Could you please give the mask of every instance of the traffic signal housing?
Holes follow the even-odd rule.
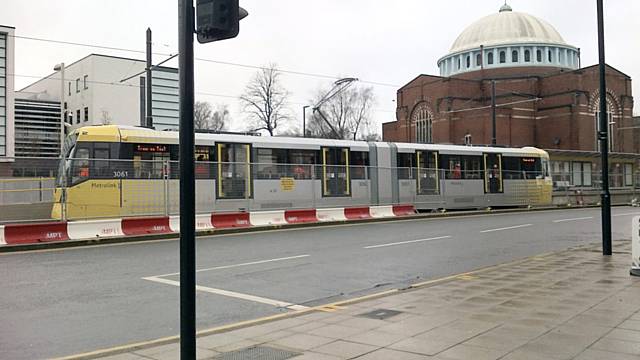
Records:
[[[239,21],[247,15],[246,11],[239,7],[239,0],[197,0],[196,5],[196,30],[198,43],[206,43],[228,39],[236,37],[239,33]]]

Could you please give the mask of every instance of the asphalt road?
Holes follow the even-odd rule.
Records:
[[[568,209],[557,211],[533,212],[341,225],[203,237],[197,240],[198,293],[197,298],[198,329],[202,329],[288,311],[303,306],[313,306],[466,271],[572,246],[600,241],[599,209]],[[64,249],[0,255],[0,359],[29,359],[62,356],[179,334],[179,298],[178,275],[178,242],[174,240]],[[630,239],[632,215],[640,215],[640,210],[628,207],[613,208],[613,239]]]

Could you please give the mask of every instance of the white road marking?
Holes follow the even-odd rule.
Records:
[[[229,265],[200,269],[196,270],[196,273],[200,272],[216,270],[226,269],[239,267],[260,264],[297,259],[311,256],[308,254],[303,254],[305,255],[300,255],[288,257],[270,259],[266,260],[262,260],[244,263]],[[181,273],[177,272],[175,273],[171,273],[159,275],[155,275],[154,277],[162,277],[178,275]]]
[[[563,222],[576,221],[582,220],[593,219],[593,216],[588,216],[590,217],[585,217],[571,218],[563,219],[553,220],[554,223],[559,223]]]
[[[274,306],[294,310],[303,310],[309,308],[304,306],[267,298],[220,289],[213,288],[204,286],[196,285],[196,290],[198,291],[240,299]],[[179,287],[181,285],[179,281],[170,280],[152,276],[143,278],[141,279]]]
[[[421,239],[406,241],[390,243],[368,246],[364,247],[364,249],[368,249],[384,247],[414,243],[430,241],[443,239],[447,238],[451,238],[453,236],[446,235],[448,236],[443,236],[431,238]]]
[[[621,214],[616,214],[612,215],[612,217],[625,216],[640,215],[640,213],[623,213]]]
[[[507,227],[493,229],[483,230],[479,232],[481,233],[486,233],[500,231],[514,229],[532,226],[534,224],[521,224],[523,225],[519,225]]]

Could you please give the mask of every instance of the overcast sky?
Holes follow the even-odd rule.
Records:
[[[395,119],[395,95],[397,88],[420,74],[438,74],[437,60],[448,52],[451,45],[462,30],[477,19],[498,11],[503,2],[498,0],[399,0],[392,2],[380,0],[241,0],[241,5],[251,13],[241,24],[239,38],[216,43],[195,46],[196,57],[257,66],[275,63],[282,69],[323,75],[358,78],[362,80],[392,85],[374,85],[377,100],[374,117],[378,124]],[[154,34],[154,53],[177,53],[177,0],[3,0],[0,23],[16,27],[16,35],[141,50],[145,50],[145,29],[150,26]],[[596,0],[509,0],[514,11],[525,12],[541,18],[554,25],[566,42],[581,49],[583,67],[597,63]],[[633,93],[640,94],[640,36],[637,23],[640,18],[640,0],[605,0],[605,29],[608,63],[634,78]],[[90,48],[22,39],[16,39],[16,79],[16,90],[34,81],[30,76],[50,75],[53,65],[60,62],[71,63],[92,52],[144,59],[144,54]],[[196,100],[228,104],[234,119],[233,129],[246,127],[236,99],[256,69],[196,61]],[[290,109],[295,117],[292,126],[300,126],[302,105],[307,104],[320,86],[328,86],[333,80],[301,75],[285,75],[282,82],[291,93]],[[164,59],[162,55],[154,55],[154,64]],[[167,64],[177,67],[177,60]],[[640,113],[638,104],[633,112]]]

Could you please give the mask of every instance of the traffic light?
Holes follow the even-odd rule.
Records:
[[[198,42],[205,43],[233,38],[239,34],[239,21],[247,15],[246,11],[239,7],[239,0],[197,0],[196,5],[196,30]]]

